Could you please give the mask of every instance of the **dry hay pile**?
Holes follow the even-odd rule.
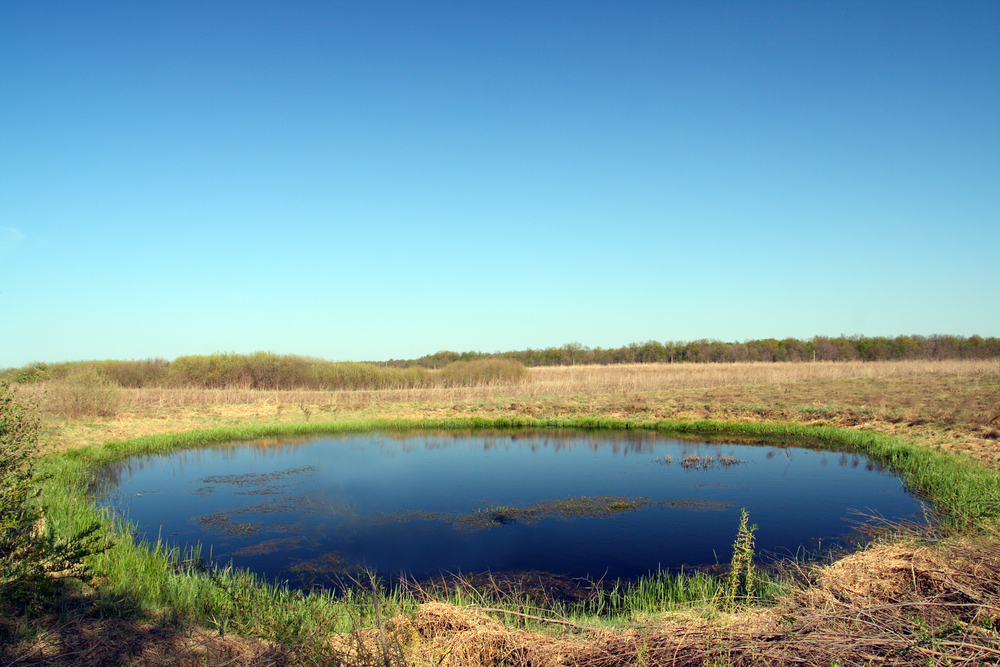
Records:
[[[414,618],[397,616],[386,623],[381,632],[378,628],[362,630],[339,642],[340,653],[348,664],[468,666],[489,665],[524,665],[551,666],[567,664],[564,660],[566,653],[561,647],[572,642],[509,627],[482,612],[470,607],[461,607],[439,602],[428,602],[420,605]]]
[[[398,617],[386,624],[384,645],[377,628],[354,634],[355,648],[342,654],[348,665],[411,666],[483,667],[501,665],[516,667],[558,667],[569,665],[596,667],[629,664],[655,665],[659,664],[704,665],[706,656],[713,653],[710,643],[719,630],[703,622],[657,626],[655,632],[641,630],[585,629],[567,622],[552,621],[570,630],[556,637],[506,625],[482,610],[437,602],[421,604],[414,619]]]
[[[840,665],[895,664],[1000,665],[1000,545],[995,538],[950,539],[944,545],[928,546],[915,540],[894,542],[873,547],[815,571],[811,585],[800,591],[778,611],[786,625],[774,650],[765,652],[769,657],[796,656],[823,664],[839,661]]]

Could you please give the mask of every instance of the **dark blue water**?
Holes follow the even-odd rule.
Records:
[[[633,579],[655,569],[700,566],[728,562],[743,506],[757,526],[757,553],[785,555],[827,547],[853,533],[861,511],[894,520],[920,518],[925,508],[896,477],[859,455],[807,448],[694,442],[654,434],[508,431],[454,434],[372,434],[326,437],[307,441],[234,444],[133,459],[105,469],[99,486],[100,503],[126,516],[137,528],[140,540],[162,538],[178,546],[202,543],[216,563],[231,563],[276,578],[305,583],[371,568],[386,576],[405,574],[419,579],[447,573],[542,571],[568,577]]]

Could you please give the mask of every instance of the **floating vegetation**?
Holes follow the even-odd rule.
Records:
[[[668,465],[672,464],[673,460],[672,456],[668,455],[661,458],[657,458],[652,462],[662,465]]]
[[[231,517],[253,514],[285,514],[327,516],[353,516],[353,511],[346,501],[331,502],[326,500],[320,500],[308,495],[285,496],[228,511],[203,515],[193,519],[202,527],[226,534],[253,534],[261,532],[262,528],[258,524],[251,522],[233,522]],[[293,524],[280,524],[267,526],[268,532],[289,532],[303,528],[301,521]]]
[[[267,527],[267,532],[276,533],[288,533],[297,532],[305,530],[306,526],[304,522],[299,521],[291,524],[272,524]]]
[[[685,488],[737,488],[732,485],[726,484],[720,482],[696,482],[689,484],[685,485]]]
[[[223,484],[240,486],[264,484],[296,476],[309,476],[304,473],[312,473],[318,470],[318,465],[305,465],[300,467],[266,473],[247,473],[239,475],[220,475],[203,478],[202,482],[210,484]]]
[[[282,551],[301,548],[299,542],[304,538],[298,537],[282,538],[264,541],[257,544],[244,547],[234,552],[235,556],[260,555],[265,555]]]
[[[456,529],[479,530],[518,524],[533,524],[545,518],[571,519],[576,518],[602,518],[654,506],[693,511],[723,511],[734,503],[692,498],[655,501],[645,497],[612,496],[582,496],[556,500],[542,500],[523,507],[487,505],[471,514],[457,516],[431,512],[411,511],[382,515],[371,520],[375,523],[402,522],[421,520],[432,521],[451,521]]]
[[[371,523],[380,524],[391,522],[405,522],[419,520],[439,521],[450,519],[446,516],[439,513],[420,511],[405,511],[396,513],[378,515],[370,519]]]
[[[673,501],[663,501],[659,503],[660,505],[677,509],[684,509],[690,511],[722,511],[730,507],[734,507],[735,503],[722,501],[716,501],[708,499],[687,498]]]
[[[206,477],[198,480],[204,484],[225,485],[241,487],[246,486],[259,486],[296,477],[311,477],[319,468],[315,465],[305,465],[300,467],[265,473],[248,473],[237,475],[218,475]]]
[[[260,525],[254,522],[246,522],[232,521],[231,514],[219,513],[203,515],[194,519],[204,528],[209,529],[223,534],[234,535],[248,535],[260,533],[262,529]]]
[[[236,515],[288,513],[300,515],[339,516],[353,516],[353,510],[347,501],[338,499],[333,501],[306,494],[293,496],[281,496],[270,500],[264,501],[235,510],[229,513]]]
[[[247,490],[232,492],[236,495],[248,495],[252,496],[265,495],[278,495],[283,493],[283,486],[265,486],[258,488],[252,488]]]
[[[734,457],[726,455],[700,457],[695,455],[685,455],[681,461],[681,466],[688,470],[695,469],[705,470],[717,467],[729,468],[729,467],[746,463],[746,461],[738,459]]]
[[[331,551],[322,555],[317,558],[305,560],[299,560],[293,564],[292,570],[301,577],[304,573],[312,575],[318,574],[341,573],[348,571],[348,562],[339,552]]]

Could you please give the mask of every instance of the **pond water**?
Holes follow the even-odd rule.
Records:
[[[240,443],[127,460],[101,470],[93,490],[100,504],[128,518],[137,528],[137,537],[183,547],[201,543],[216,564],[232,564],[301,586],[371,568],[388,577],[402,574],[419,579],[457,573],[541,571],[568,578],[633,579],[651,571],[728,562],[743,506],[757,528],[757,553],[783,555],[830,546],[856,531],[860,511],[894,520],[919,519],[927,508],[894,475],[860,455],[798,446],[734,444],[684,440],[652,433],[604,432],[505,431],[452,433],[367,433],[290,442]]]

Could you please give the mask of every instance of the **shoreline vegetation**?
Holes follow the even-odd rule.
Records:
[[[248,386],[126,387],[93,368],[21,384],[18,400],[39,400],[43,417],[39,443],[44,533],[63,540],[96,525],[105,545],[84,560],[85,569],[53,572],[63,591],[51,610],[42,599],[2,618],[0,659],[21,664],[148,664],[170,657],[174,664],[583,665],[643,664],[714,665],[787,664],[995,664],[1000,655],[1000,451],[1000,361],[993,359],[794,363],[650,364],[522,368],[520,377],[378,390],[263,390]],[[437,430],[504,428],[646,429],[697,437],[725,435],[751,441],[785,437],[814,446],[857,449],[896,470],[910,487],[931,498],[945,520],[928,529],[889,526],[862,549],[818,561],[789,563],[780,571],[753,571],[753,527],[735,525],[732,567],[720,574],[655,572],[633,584],[602,582],[579,606],[558,605],[537,572],[390,588],[367,580],[338,595],[324,588],[304,594],[240,571],[201,569],[198,547],[180,551],[163,544],[135,545],[127,527],[99,514],[83,495],[95,465],[132,456],[210,444],[335,432],[413,428]],[[78,411],[65,409],[66,386],[80,398]]]

